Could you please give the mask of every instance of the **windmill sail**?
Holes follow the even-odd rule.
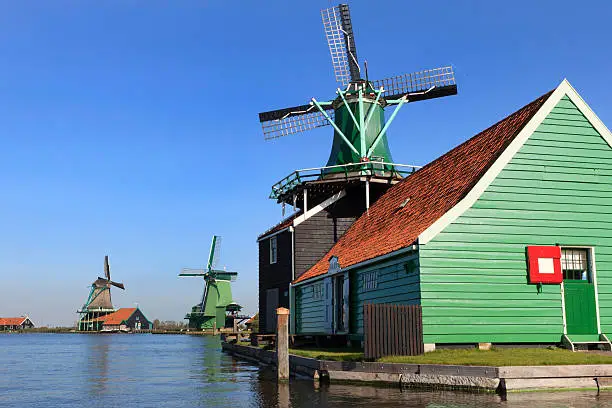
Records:
[[[215,269],[217,264],[220,257],[221,236],[213,235],[212,241],[207,265],[207,269],[209,272],[214,269]]]
[[[413,73],[400,75],[379,80],[371,81],[375,89],[384,88],[385,99],[396,99],[404,96],[408,94],[421,94],[421,97],[415,96],[414,100],[420,100],[457,94],[457,88],[453,68],[449,66],[420,71]]]
[[[278,138],[289,135],[304,132],[316,128],[331,125],[325,117],[314,105],[303,105],[297,107],[277,110],[273,111],[260,113],[260,120],[265,140]],[[333,110],[327,114],[333,119],[334,115]],[[326,110],[334,109],[329,105]]]
[[[348,5],[344,4],[338,6],[326,9],[321,11],[323,25],[329,48],[336,81],[346,86],[352,81],[359,79],[359,67]]]

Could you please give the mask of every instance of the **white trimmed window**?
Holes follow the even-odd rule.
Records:
[[[562,248],[561,261],[561,266],[563,273],[563,280],[580,280],[591,281],[591,276],[589,257],[589,250],[586,248]]]
[[[270,244],[270,264],[275,264],[277,261],[277,238],[278,237],[274,236],[269,239]]]
[[[371,272],[367,272],[362,275],[362,286],[364,291],[367,291],[377,289],[378,271],[369,271]]]
[[[313,284],[313,299],[318,300],[324,299],[323,298],[324,289],[323,287],[323,283]]]

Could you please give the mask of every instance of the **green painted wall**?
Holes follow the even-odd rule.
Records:
[[[320,334],[325,333],[326,328],[325,319],[325,288],[323,288],[323,292],[320,299],[315,299],[313,295],[313,286],[320,284],[324,281],[320,280],[311,283],[295,287],[295,332],[298,334],[318,333]]]
[[[350,271],[349,286],[349,334],[363,336],[363,303],[378,303],[419,304],[419,280],[417,254],[408,257],[399,257],[370,267],[366,267]],[[296,317],[296,334],[308,334],[325,333],[326,324],[325,319],[326,295],[324,291],[321,299],[313,299],[313,286],[324,281],[319,280],[312,283],[296,287],[295,309]],[[365,288],[364,283],[364,274],[376,273],[376,287]]]
[[[351,102],[348,107],[344,104],[335,110],[335,123],[341,130],[354,147],[361,153],[361,135],[358,129],[348,111],[349,107],[358,121],[360,116],[359,105],[357,102]],[[334,138],[331,152],[326,166],[340,165],[360,162],[361,155],[354,153],[337,132],[334,132]],[[385,122],[385,118],[384,109],[378,104],[368,102],[364,102],[364,106],[365,118],[372,108],[375,110],[371,120],[368,125],[365,132],[366,151],[371,145],[384,126]],[[392,157],[388,145],[386,132],[372,154],[372,156],[381,157],[386,162],[392,162]]]
[[[526,245],[569,245],[594,246],[602,331],[612,335],[612,208],[612,150],[566,96],[555,108],[473,206],[426,245],[420,245],[421,290],[425,343],[484,342],[558,342],[563,332],[560,285],[544,285],[542,293],[538,293],[536,286],[527,284],[525,249]]]
[[[419,291],[419,279],[417,254],[406,257],[399,257],[389,261],[351,271],[350,282],[350,333],[363,336],[363,303],[418,304],[420,300]],[[364,287],[364,275],[369,273],[376,273],[376,289]]]

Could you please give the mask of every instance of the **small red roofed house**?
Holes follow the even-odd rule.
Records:
[[[145,316],[140,309],[136,307],[137,308],[121,308],[114,312],[97,318],[96,321],[102,321],[102,331],[121,331],[125,332],[145,330],[152,330],[152,324]]]
[[[35,327],[34,325],[28,316],[20,316],[22,317],[18,317],[0,318],[0,331],[4,331],[21,330]]]

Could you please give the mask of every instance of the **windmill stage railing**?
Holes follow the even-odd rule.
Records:
[[[423,166],[409,165],[376,161],[365,162],[321,167],[296,170],[284,178],[273,185],[269,198],[273,199],[277,199],[292,190],[297,186],[305,182],[326,179],[337,181],[353,179],[361,177],[400,178],[407,177]]]

